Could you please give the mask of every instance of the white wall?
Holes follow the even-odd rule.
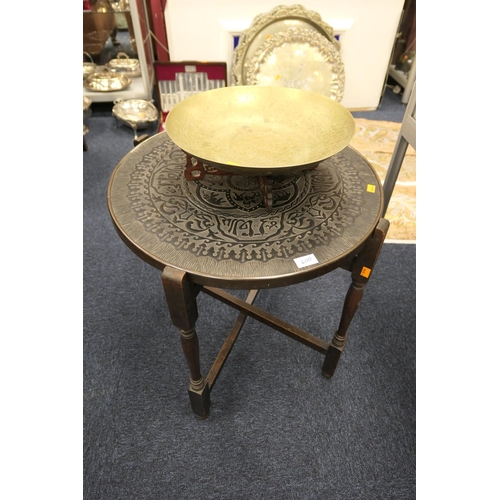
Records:
[[[405,0],[307,0],[307,2],[279,0],[274,1],[256,0],[249,2],[245,0],[168,0],[165,12],[165,20],[171,61],[193,60],[214,62],[225,61],[228,66],[228,80],[231,81],[232,34],[238,34],[249,26],[256,15],[268,12],[278,5],[291,5],[299,3],[307,9],[318,12],[322,19],[333,27],[335,34],[341,34],[340,41],[342,45],[341,56],[345,66],[346,82],[342,104],[350,110],[377,109],[382,94],[392,50],[403,6]]]

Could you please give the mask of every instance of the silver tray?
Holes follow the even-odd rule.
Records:
[[[296,4],[291,6],[279,5],[267,13],[260,14],[254,18],[249,28],[244,31],[240,37],[238,45],[233,52],[232,71],[232,85],[247,85],[247,74],[250,62],[253,58],[257,50],[271,37],[279,32],[286,31],[291,27],[304,28],[313,30],[324,36],[340,51],[340,44],[334,37],[333,28],[322,20],[320,15],[317,12],[308,10],[301,5]]]
[[[123,75],[110,73],[108,69],[104,71],[96,72],[88,77],[83,84],[86,89],[97,92],[112,92],[126,89],[131,83],[131,79],[128,77]]]
[[[345,79],[344,66],[337,47],[324,36],[318,32],[307,28],[292,27],[285,31],[279,32],[267,39],[256,51],[252,59],[247,66],[247,85],[266,85],[296,88],[313,91],[331,98],[340,102],[343,96]]]
[[[158,111],[152,101],[137,99],[131,99],[129,100],[118,100],[114,101],[114,105],[112,111],[113,116],[117,119],[122,121],[133,129],[137,129],[144,128],[150,124],[156,122],[159,117]]]

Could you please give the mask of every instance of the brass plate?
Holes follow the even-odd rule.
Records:
[[[131,80],[128,76],[111,74],[108,70],[107,72],[95,73],[89,76],[84,82],[84,87],[89,90],[99,92],[111,92],[123,90],[131,84]]]
[[[316,92],[336,100],[340,102],[343,96],[345,79],[344,68],[338,48],[319,32],[304,28],[292,27],[285,31],[280,32],[268,38],[255,53],[248,66],[247,79],[248,85],[270,85],[304,89]]]
[[[353,116],[341,104],[327,97],[307,90],[268,86],[234,86],[202,92],[179,103],[168,114],[165,124],[165,130],[172,140],[183,150],[203,162],[226,171],[256,175],[274,175],[312,167],[342,150],[349,144],[355,129]]]

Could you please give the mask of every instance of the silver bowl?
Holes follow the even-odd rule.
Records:
[[[145,128],[152,123],[156,122],[159,118],[159,113],[152,101],[136,99],[123,100],[119,99],[114,101],[114,105],[112,111],[113,116],[117,119],[117,123],[122,122],[134,130],[134,141],[138,141],[137,130]]]
[[[123,122],[134,129],[146,128],[148,125],[157,121],[159,116],[158,110],[153,103],[154,102],[140,99],[135,99],[123,100],[119,99],[114,101],[114,105],[112,111],[113,116],[118,120]]]

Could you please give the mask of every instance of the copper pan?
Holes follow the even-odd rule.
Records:
[[[270,86],[233,86],[203,92],[183,100],[172,109],[166,119],[165,130],[175,144],[204,163],[226,171],[254,175],[273,175],[311,168],[345,148],[354,134],[354,121],[350,112],[339,103],[321,94],[299,89]]]

